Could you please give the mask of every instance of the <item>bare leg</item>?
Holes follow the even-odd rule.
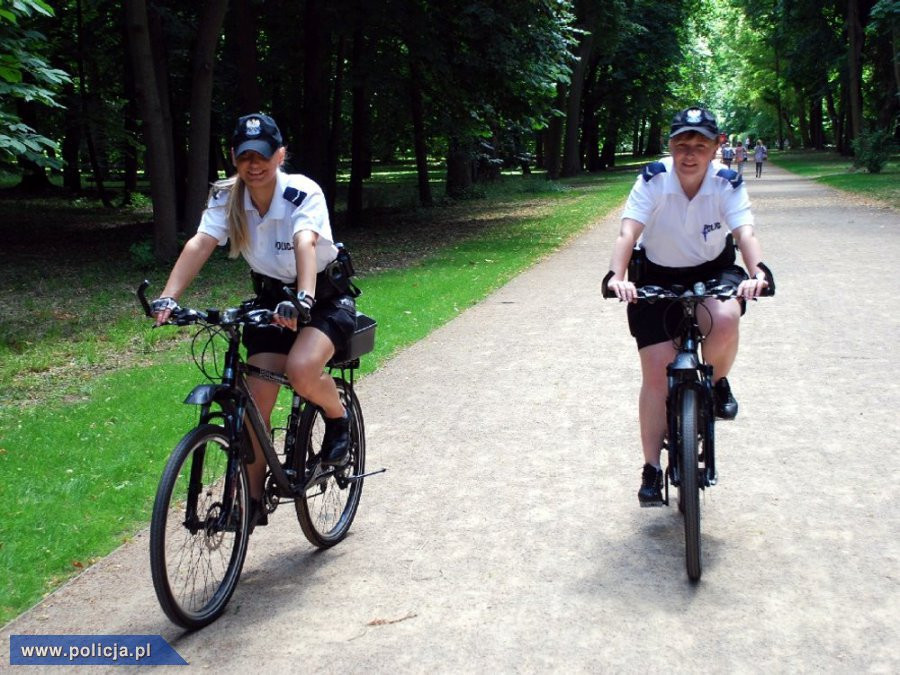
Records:
[[[701,330],[708,335],[703,344],[702,349],[704,360],[713,366],[713,381],[715,382],[728,375],[736,357],[739,343],[740,303],[736,300],[730,300],[723,302],[716,300],[706,300],[703,305],[709,310],[709,314],[702,310],[697,311]]]
[[[316,328],[308,326],[302,329],[288,357],[286,371],[291,384],[297,393],[321,408],[327,418],[335,419],[344,416],[344,409],[333,380],[324,370],[324,366],[334,353],[334,346],[328,336]]]
[[[666,367],[674,359],[675,349],[670,341],[647,346],[639,350],[642,373],[642,382],[639,399],[639,417],[642,448],[645,462],[658,467],[660,463],[660,453],[666,432],[666,406],[667,384]]]
[[[281,385],[254,377],[248,377],[248,384],[250,393],[257,405],[268,430],[271,426],[270,419]],[[251,433],[254,450],[255,461],[247,466],[248,479],[250,484],[250,494],[253,499],[260,500],[263,493],[266,468],[266,461],[260,446],[255,436]],[[274,372],[280,373],[284,372],[286,357],[280,354],[268,353],[261,353],[250,357],[248,362],[253,365]]]

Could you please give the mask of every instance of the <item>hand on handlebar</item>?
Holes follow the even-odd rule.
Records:
[[[769,283],[764,279],[757,279],[752,277],[741,282],[736,291],[736,296],[746,299],[755,299],[764,294],[765,290],[769,287]]]
[[[169,321],[173,311],[179,308],[175,299],[169,296],[163,296],[152,301],[149,306],[151,314],[154,318],[157,326],[161,325]]]
[[[617,279],[614,277],[607,282],[607,289],[617,297],[620,301],[627,302],[636,302],[638,297],[638,292],[636,286],[632,282],[622,279]]]
[[[314,299],[310,296],[304,294],[300,294],[295,302],[291,300],[282,301],[276,307],[272,317],[272,323],[296,331],[299,323],[304,324],[309,323],[311,316],[311,311],[314,304]]]

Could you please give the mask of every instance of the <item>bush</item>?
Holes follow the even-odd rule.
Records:
[[[895,146],[892,131],[885,129],[874,129],[862,132],[859,137],[852,141],[852,146],[855,154],[854,167],[859,168],[864,166],[869,173],[876,174],[881,172],[895,150]]]

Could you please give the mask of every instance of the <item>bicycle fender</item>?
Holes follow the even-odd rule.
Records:
[[[190,393],[184,401],[185,404],[198,405],[205,405],[222,398],[216,395],[221,391],[228,391],[230,387],[220,384],[202,384],[196,386]]]

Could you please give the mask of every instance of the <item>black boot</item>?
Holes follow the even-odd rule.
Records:
[[[325,424],[325,429],[320,460],[323,465],[342,466],[348,463],[350,456],[350,424],[349,411],[345,410],[344,416],[336,419],[324,418]]]
[[[641,486],[638,493],[639,502],[641,507],[649,507],[662,506],[664,503],[662,494],[663,480],[663,471],[646,462],[642,470],[642,477]]]
[[[716,417],[725,420],[733,420],[736,416],[738,412],[738,404],[732,393],[727,379],[723,377],[714,385],[715,413]]]

